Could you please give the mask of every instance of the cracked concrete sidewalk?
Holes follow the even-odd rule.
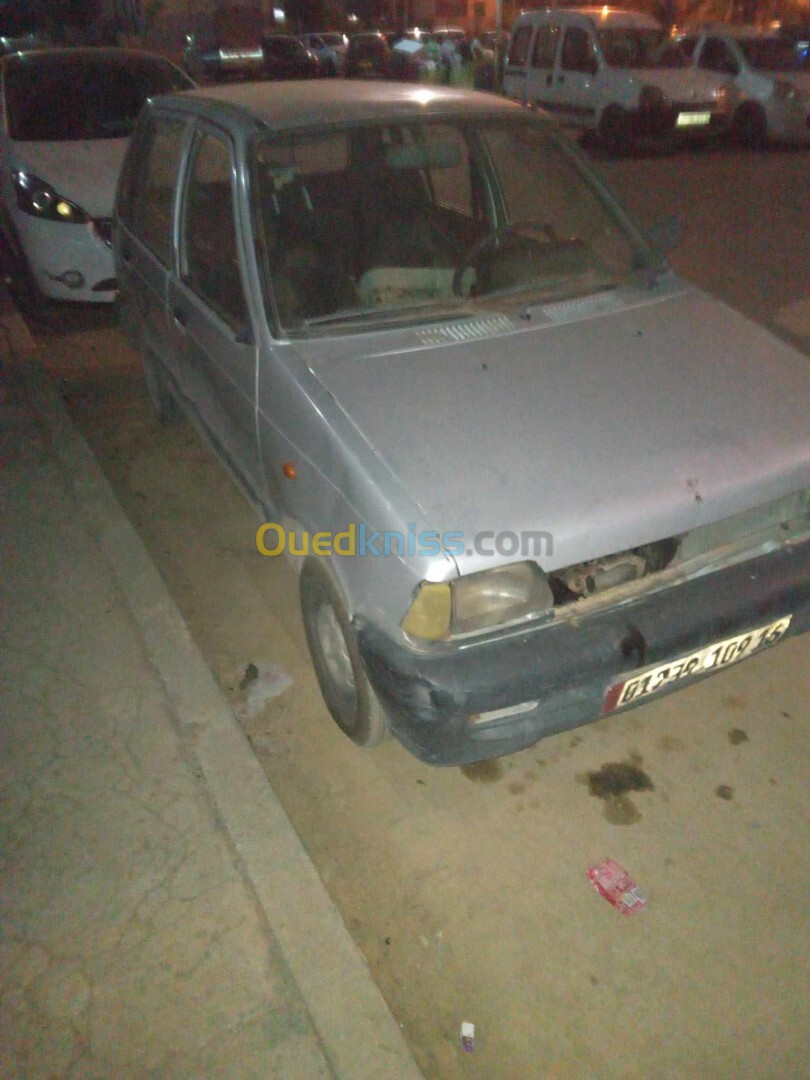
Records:
[[[3,1079],[53,1077],[90,1078],[356,1078],[406,1080],[420,1076],[404,1038],[186,629],[179,612],[81,436],[27,349],[25,334],[6,305],[0,312],[4,430],[0,479],[3,585],[0,672],[0,1070]]]

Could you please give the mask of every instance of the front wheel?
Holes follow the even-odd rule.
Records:
[[[181,411],[177,401],[170,389],[166,377],[158,360],[148,351],[143,351],[142,356],[143,370],[146,387],[155,416],[160,423],[166,426],[172,425],[179,419]]]
[[[10,295],[20,312],[32,326],[48,327],[53,323],[55,310],[54,303],[40,291],[24,254],[18,245],[3,232],[0,242],[2,248],[0,256],[2,263],[2,273]]]
[[[740,107],[734,118],[734,132],[737,142],[744,147],[755,150],[761,150],[765,148],[767,141],[767,119],[764,111],[760,106],[750,103]]]
[[[389,733],[388,721],[380,703],[365,673],[347,607],[341,593],[330,572],[323,563],[310,559],[305,563],[301,574],[300,591],[303,620],[308,644],[316,674],[324,700],[334,720],[345,734],[360,746],[372,747],[381,743]]]
[[[630,115],[619,105],[610,105],[603,111],[599,124],[599,136],[604,145],[610,150],[617,153],[627,152],[631,147],[633,142]]]

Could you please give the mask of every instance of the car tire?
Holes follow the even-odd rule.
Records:
[[[349,613],[341,592],[326,564],[311,558],[303,566],[300,581],[301,608],[308,645],[323,698],[335,722],[352,741],[363,747],[373,747],[383,742],[389,733],[388,719],[367,677],[358,648]]]
[[[158,421],[165,426],[171,426],[179,420],[181,412],[178,402],[169,387],[167,379],[159,362],[150,351],[143,351],[142,357],[144,380],[153,411]]]
[[[54,302],[44,295],[37,285],[24,254],[16,242],[3,233],[0,239],[2,268],[2,274],[10,295],[17,308],[27,321],[36,326],[47,327],[53,324],[55,317]]]
[[[630,119],[626,111],[621,106],[613,104],[607,107],[602,113],[599,124],[599,135],[602,142],[611,151],[619,153],[627,151],[632,143],[632,139],[630,127]]]
[[[767,120],[764,110],[758,105],[751,103],[740,106],[734,118],[734,132],[736,140],[740,145],[753,150],[761,150],[765,148],[768,139]]]
[[[322,71],[323,77],[336,77],[337,71],[334,60],[329,59],[324,62]]]

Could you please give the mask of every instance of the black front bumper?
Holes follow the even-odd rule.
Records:
[[[616,683],[650,666],[665,663],[713,643],[792,615],[786,638],[810,629],[810,539],[778,550],[581,617],[496,634],[474,641],[417,652],[358,619],[356,627],[360,649],[370,680],[388,712],[395,735],[418,758],[436,764],[461,764],[514,752],[548,735],[598,719],[603,711],[606,691]],[[477,722],[479,715],[508,710],[528,702],[538,703],[525,711]],[[706,676],[698,675],[669,685],[662,694]]]

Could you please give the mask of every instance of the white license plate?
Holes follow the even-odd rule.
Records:
[[[784,636],[790,624],[792,616],[788,615],[767,625],[710,645],[673,661],[649,669],[645,672],[610,687],[605,696],[603,712],[608,712],[633,702],[637,702],[681,680],[718,670],[748,657],[759,650],[776,643]]]
[[[704,126],[709,124],[711,119],[711,112],[682,112],[678,114],[676,121],[676,127]]]

